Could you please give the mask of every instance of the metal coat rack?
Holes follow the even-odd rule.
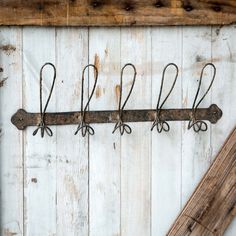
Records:
[[[36,130],[32,133],[35,135],[40,131],[42,138],[46,132],[51,137],[53,133],[49,126],[54,125],[66,125],[77,124],[78,126],[74,134],[76,135],[79,131],[84,138],[87,134],[94,135],[95,132],[91,124],[96,123],[115,123],[115,125],[112,133],[119,131],[122,136],[125,133],[130,134],[132,131],[131,127],[126,123],[133,122],[152,122],[151,131],[156,129],[158,133],[164,132],[168,132],[170,129],[169,121],[188,121],[188,129],[192,129],[197,133],[201,131],[205,132],[208,128],[206,121],[215,124],[222,116],[222,111],[217,105],[213,104],[208,108],[198,108],[210,90],[215,79],[216,73],[216,67],[211,63],[207,63],[202,69],[196,94],[191,108],[187,109],[163,109],[164,106],[175,86],[178,76],[179,70],[176,64],[170,63],[163,69],[161,84],[156,109],[144,110],[125,110],[125,107],[134,88],[137,74],[135,66],[132,64],[127,64],[122,68],[120,78],[120,94],[118,108],[116,111],[88,111],[89,104],[93,96],[96,86],[98,78],[98,71],[95,65],[89,64],[83,70],[82,77],[81,102],[80,111],[69,112],[51,113],[46,112],[54,88],[56,77],[56,67],[51,63],[45,63],[40,70],[39,90],[40,98],[40,113],[29,113],[22,109],[19,110],[12,116],[11,121],[19,130],[23,130],[28,126],[37,126]],[[54,72],[52,84],[44,109],[42,103],[42,92],[43,70],[46,66],[50,66],[53,68]],[[84,106],[84,87],[85,71],[91,67],[94,69],[95,77],[93,88],[86,104]],[[124,72],[127,67],[131,67],[134,71],[133,78],[130,90],[123,104],[121,104],[122,98],[123,82]],[[165,75],[169,67],[174,67],[176,71],[173,83],[166,97],[161,101]],[[202,97],[198,99],[203,77],[204,71],[208,67],[213,67],[213,75],[208,88]]]

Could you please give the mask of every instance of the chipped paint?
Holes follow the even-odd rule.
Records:
[[[0,50],[2,50],[5,54],[9,56],[9,55],[15,51],[16,51],[16,47],[14,45],[8,44],[6,45],[4,45],[0,46]]]
[[[5,82],[7,79],[8,78],[3,78],[5,79],[0,80],[0,87],[3,87]]]
[[[108,52],[108,48],[106,48],[105,51],[105,55],[108,56],[109,50]]]
[[[119,102],[120,94],[120,85],[116,85],[115,87],[115,91],[117,103]]]
[[[102,90],[100,86],[98,85],[96,89],[96,98],[99,98],[102,94]]]
[[[98,55],[99,54],[95,54],[94,60],[94,64],[98,70],[99,72],[101,64],[100,63],[100,59]]]
[[[33,178],[32,177],[31,182],[36,183],[37,183],[37,178]]]
[[[66,177],[65,175],[64,182],[66,187],[68,192],[69,192],[71,196],[74,196],[74,198],[79,199],[80,199],[80,194],[78,188],[75,183],[73,178],[71,176],[67,175]]]

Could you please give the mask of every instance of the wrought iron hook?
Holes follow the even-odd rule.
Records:
[[[38,125],[37,129],[33,132],[33,136],[35,136],[37,134],[38,130],[41,130],[41,136],[43,139],[44,135],[45,130],[46,132],[50,137],[53,136],[53,133],[51,129],[47,126],[45,122],[45,118],[46,110],[48,106],[52,93],[54,87],[56,76],[56,70],[55,66],[51,63],[48,62],[43,65],[40,70],[40,122]],[[53,80],[52,84],[47,101],[46,102],[44,109],[42,107],[42,90],[43,70],[45,66],[50,66],[53,68],[54,72]]]
[[[98,70],[96,66],[92,64],[88,64],[83,70],[82,75],[82,81],[81,98],[81,113],[80,122],[75,133],[76,136],[81,129],[82,136],[85,137],[87,133],[87,131],[90,135],[94,135],[94,130],[89,124],[85,122],[85,113],[88,108],[90,101],[92,98],[96,87],[98,76]],[[93,88],[88,100],[87,103],[83,109],[84,97],[84,75],[87,68],[90,68],[88,67],[93,67],[96,74],[95,76],[95,80]]]
[[[123,133],[126,132],[127,134],[131,134],[132,132],[132,131],[131,127],[123,122],[122,117],[123,111],[126,104],[133,90],[133,89],[136,79],[137,72],[135,67],[133,64],[129,63],[124,66],[123,67],[121,71],[120,82],[120,93],[119,100],[118,111],[119,115],[118,120],[114,128],[112,133],[115,133],[116,130],[119,129],[121,135],[125,134]],[[134,72],[134,74],[132,84],[129,92],[126,99],[121,107],[121,103],[122,98],[123,84],[123,74],[126,67],[127,67],[130,66],[133,68]]]
[[[193,130],[198,133],[198,132],[203,131],[203,132],[207,131],[208,127],[207,123],[205,121],[199,120],[196,119],[196,110],[204,99],[210,90],[215,79],[216,73],[216,69],[215,65],[211,63],[207,63],[203,68],[201,72],[198,88],[194,100],[192,107],[192,112],[190,120],[188,124],[188,129],[191,129],[193,126]],[[202,97],[197,104],[196,104],[200,89],[202,83],[203,73],[207,66],[211,66],[213,69],[213,74],[212,79],[208,88]]]
[[[167,132],[170,130],[170,126],[169,125],[166,121],[161,118],[161,112],[162,108],[170,95],[176,83],[178,76],[179,70],[176,64],[172,63],[170,63],[166,65],[163,71],[162,76],[161,85],[158,100],[156,108],[156,117],[152,125],[151,130],[152,132],[155,126],[159,134],[160,133],[163,131]],[[160,103],[163,87],[164,82],[165,78],[165,74],[168,67],[171,67],[169,66],[174,66],[176,69],[176,75],[170,90],[165,98],[161,104],[160,106]]]

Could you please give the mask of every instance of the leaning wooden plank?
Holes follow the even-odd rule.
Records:
[[[38,0],[27,1],[11,0],[5,0],[0,2],[0,25],[60,25],[91,26],[132,25],[195,25],[218,24],[230,24],[236,22],[236,2],[231,0],[214,1],[206,0],[199,1],[195,0],[182,1],[180,0],[129,0],[124,1],[112,0],[56,0],[46,0],[42,1]]]
[[[236,128],[229,137],[216,158],[214,162],[198,186],[194,193],[177,219],[167,235],[169,236],[174,235],[176,236],[181,235],[222,235],[233,218],[236,214]]]

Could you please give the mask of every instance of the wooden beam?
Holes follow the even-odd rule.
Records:
[[[236,128],[229,137],[219,153],[214,162],[200,183],[190,199],[177,219],[167,235],[169,236],[202,235],[222,235],[233,218],[236,214]]]
[[[0,3],[0,25],[41,25],[46,26],[50,25],[59,26],[115,26],[138,25],[201,25],[230,24],[236,22],[236,1],[232,0],[148,0],[60,0],[2,0]]]

